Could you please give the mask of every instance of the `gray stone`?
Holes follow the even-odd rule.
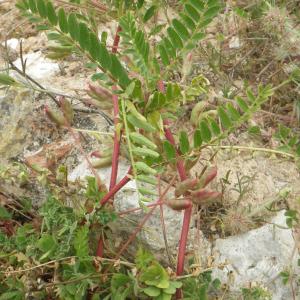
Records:
[[[43,80],[56,75],[60,72],[59,65],[51,60],[44,57],[40,51],[38,51],[38,52],[25,54],[23,57],[24,62],[26,59],[26,74],[37,80]],[[19,69],[22,69],[21,63],[21,59],[17,59],[14,63]]]
[[[160,214],[160,208],[157,206],[150,217],[145,224],[138,235],[138,243],[141,243],[145,247],[153,251],[163,260],[166,258],[165,252],[165,244],[164,240]],[[183,213],[181,212],[177,212],[164,205],[163,208],[164,222],[166,230],[168,246],[172,252],[176,250],[180,235]],[[130,180],[114,197],[114,205],[117,212],[123,212],[131,209],[140,208],[139,200],[136,183],[134,180]],[[120,236],[130,236],[137,227],[139,223],[143,221],[149,210],[141,210],[129,213],[120,218],[117,225],[113,227],[116,232],[115,233]],[[93,176],[91,171],[87,168],[87,163],[85,162],[77,166],[69,175],[69,180],[83,179],[87,176]],[[109,186],[111,167],[98,169],[98,173],[100,177],[106,185],[108,187]],[[118,180],[121,180],[126,174],[129,168],[128,162],[121,160],[119,164]],[[153,198],[153,202],[157,199]],[[145,204],[152,204],[150,202]]]
[[[244,287],[248,288],[254,282],[267,288],[273,295],[272,300],[289,299],[293,299],[289,285],[283,285],[282,279],[279,275],[280,271],[284,271],[288,268],[291,268],[291,272],[296,271],[298,258],[295,241],[291,229],[286,229],[286,219],[282,210],[277,216],[272,219],[270,224],[265,225],[259,228],[240,235],[230,237],[226,239],[218,239],[213,250],[216,265],[227,264],[223,269],[214,269],[213,276],[228,284],[231,291],[237,291]]]

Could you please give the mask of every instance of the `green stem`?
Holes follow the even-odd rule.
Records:
[[[290,79],[288,79],[284,81],[277,86],[273,87],[271,90],[274,92],[282,87],[287,84],[291,82],[293,80]]]
[[[135,163],[133,154],[132,147],[129,135],[129,129],[127,120],[126,115],[125,101],[123,98],[121,101],[122,112],[125,129],[125,134],[127,142],[128,148],[128,150],[132,167],[132,174],[134,178],[136,178],[137,172],[137,171],[135,167]]]
[[[231,146],[213,145],[208,145],[208,147],[225,149],[240,150],[256,151],[263,152],[271,153],[285,156],[293,158],[295,158],[296,157],[292,154],[277,150],[270,149],[258,147],[239,146]]]

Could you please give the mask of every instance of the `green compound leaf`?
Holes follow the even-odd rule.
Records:
[[[232,123],[228,115],[225,110],[221,107],[218,107],[218,113],[222,124],[225,129],[227,129],[231,127],[232,125]]]
[[[201,132],[198,128],[196,131],[195,129],[193,140],[194,138],[194,147],[197,148],[201,146],[202,144],[202,139]]]
[[[183,132],[180,132],[179,139],[180,150],[182,154],[184,154],[188,153],[190,149],[188,136],[186,132],[185,131],[181,131]]]
[[[199,125],[200,133],[201,131],[201,136],[203,141],[208,142],[211,140],[212,136],[209,128],[207,124],[207,121],[203,120],[201,120]]]
[[[148,9],[147,10],[143,18],[143,22],[145,23],[153,17],[157,9],[158,8],[154,5],[152,6]]]
[[[68,26],[70,35],[74,40],[78,41],[79,33],[78,23],[76,15],[73,13],[71,13],[68,18]]]
[[[79,24],[79,43],[82,49],[85,50],[89,49],[90,47],[89,45],[90,41],[89,30],[86,24],[81,22]]]
[[[60,8],[58,11],[58,23],[60,28],[62,32],[67,33],[68,33],[68,22],[65,12],[63,8]]]
[[[188,31],[184,25],[178,20],[177,19],[173,19],[172,24],[178,34],[182,40],[184,40],[188,39],[190,35]]]
[[[73,240],[76,256],[77,256],[81,258],[89,256],[89,250],[88,239],[89,229],[87,225],[84,225],[78,229],[75,236],[74,241]]]
[[[43,0],[37,0],[37,10],[39,14],[42,18],[46,18],[47,16],[47,9],[45,3],[45,1]]]
[[[174,159],[175,159],[176,155],[176,151],[173,145],[167,140],[165,141],[164,141],[163,145],[164,151],[166,155],[167,159],[171,160]]]
[[[48,2],[47,5],[46,10],[47,8],[47,17],[50,23],[55,26],[56,24],[57,26],[58,18],[57,16],[54,8],[52,2]]]

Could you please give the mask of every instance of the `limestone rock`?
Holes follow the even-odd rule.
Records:
[[[272,219],[270,223],[259,228],[240,235],[230,237],[226,239],[218,239],[213,250],[216,264],[229,263],[223,270],[217,268],[213,272],[213,276],[228,284],[231,291],[237,291],[244,287],[248,288],[254,282],[260,284],[268,289],[273,295],[271,300],[293,299],[289,285],[283,285],[282,280],[278,273],[291,267],[293,271],[297,272],[297,260],[298,258],[295,241],[291,229],[286,229],[284,211],[281,211],[277,216]]]

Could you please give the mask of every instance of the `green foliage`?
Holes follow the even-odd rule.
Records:
[[[78,228],[73,242],[75,250],[75,254],[80,258],[83,258],[89,256],[88,237],[89,239],[89,228],[87,225],[81,226],[83,227]]]
[[[17,85],[17,83],[13,78],[8,75],[4,73],[0,73],[0,85],[6,86],[10,86]]]
[[[0,230],[0,257],[3,268],[13,268],[20,269],[44,263],[47,269],[33,268],[33,272],[29,272],[26,280],[32,281],[34,285],[38,278],[43,278],[43,272],[48,273],[46,276],[53,276],[54,281],[71,282],[64,284],[54,285],[53,290],[61,299],[83,299],[87,294],[88,289],[95,284],[94,279],[97,274],[97,270],[93,264],[89,253],[90,229],[88,223],[82,224],[84,217],[81,212],[64,205],[54,197],[50,196],[41,207],[36,220],[31,223],[26,223],[16,228],[16,232],[11,236],[7,236]],[[14,275],[8,275],[0,285],[0,299],[25,299],[24,296],[27,292],[22,280],[19,280],[19,272]],[[108,213],[101,216],[102,211],[100,211],[97,216],[102,219],[103,223],[106,223],[112,219]],[[57,267],[54,275],[51,264],[47,268],[47,263],[52,260],[57,261]],[[8,221],[13,217],[8,210],[5,214]],[[86,192],[86,195],[91,195],[91,186]],[[41,223],[41,228],[36,228],[37,220]],[[38,297],[36,293],[36,299],[45,299]],[[90,221],[97,222],[96,218]]]
[[[231,103],[218,107],[216,117],[220,118],[220,125],[217,124],[216,120],[209,115],[210,111],[206,112],[200,111],[197,119],[198,127],[194,134],[194,139],[195,147],[200,146],[203,141],[207,143],[216,141],[225,138],[230,133],[237,128],[251,117],[255,112],[259,110],[262,104],[267,101],[269,97],[273,94],[273,89],[269,86],[258,86],[258,92],[256,96],[248,89],[247,92],[247,99],[243,99],[240,97],[236,97],[236,104],[237,108]],[[239,113],[238,108],[240,111]]]
[[[252,288],[243,288],[242,291],[243,299],[246,300],[260,300],[265,299],[272,300],[270,292],[260,287],[254,287]]]
[[[134,63],[135,68],[140,71],[141,74],[147,78],[149,75],[150,61],[149,56],[150,46],[144,32],[142,30],[138,30],[136,26],[134,17],[131,13],[127,13],[127,14],[120,18],[119,23],[122,29],[122,30],[119,34],[122,38],[122,43],[126,48],[123,54],[128,54],[132,59]],[[146,22],[152,16],[148,15],[146,17]]]
[[[2,206],[0,206],[0,219],[2,220],[6,220],[11,219],[12,216],[6,208]]]
[[[130,157],[133,171],[132,175],[137,181],[140,195],[156,196],[156,192],[147,188],[147,184],[157,185],[156,176],[172,169],[177,159],[184,161],[187,172],[198,159],[201,148],[225,138],[249,119],[268,99],[275,91],[269,86],[259,86],[256,92],[249,88],[245,92],[244,98],[237,96],[213,110],[209,110],[204,99],[209,90],[209,81],[202,75],[187,77],[186,64],[193,64],[189,59],[199,43],[206,35],[206,29],[222,8],[219,0],[186,0],[178,1],[175,13],[176,17],[157,25],[155,16],[161,9],[160,2],[106,0],[107,10],[105,18],[116,19],[122,29],[119,33],[121,46],[117,51],[111,51],[111,45],[107,45],[107,32],[103,32],[100,38],[96,29],[98,25],[86,14],[84,9],[68,11],[68,6],[55,5],[49,0],[23,0],[18,2],[17,6],[30,21],[35,24],[39,30],[46,30],[50,43],[48,49],[48,57],[54,59],[62,59],[71,54],[84,55],[91,61],[93,67],[100,69],[91,78],[98,81],[113,93],[118,95],[120,111],[118,117],[120,121],[115,129],[117,133],[124,132],[121,142],[126,141],[125,153]],[[99,280],[99,272],[105,263],[103,259],[100,267],[93,259],[89,246],[93,235],[99,235],[100,230],[105,237],[104,229],[118,217],[108,209],[99,207],[99,201],[103,196],[94,177],[89,177],[84,195],[86,204],[76,203],[76,209],[66,206],[57,198],[50,196],[40,209],[41,225],[37,230],[31,223],[20,225],[12,237],[0,233],[1,250],[5,252],[16,250],[30,257],[35,264],[55,261],[55,276],[51,279],[59,281],[55,289],[56,296],[61,299],[86,299],[91,288],[100,299],[171,299],[182,285],[181,281],[174,280],[164,267],[147,251],[141,249],[137,252],[134,269],[121,266],[116,261],[116,266],[107,265],[108,274]],[[220,281],[211,277],[211,272],[205,272],[195,278],[191,277],[182,281],[186,299],[208,299],[208,293],[217,291],[220,287]],[[165,138],[166,120],[178,120],[183,106],[196,100],[198,102],[192,111],[191,121],[194,128],[182,129],[174,133],[174,140]],[[293,137],[290,131],[280,128],[278,138],[289,150],[299,152],[299,139]],[[4,286],[8,289],[6,299],[23,299],[19,291],[25,288],[10,285],[9,280],[5,280]],[[0,84],[10,86],[17,84],[14,79],[6,75],[0,74]],[[293,210],[286,213],[287,224],[290,228],[298,220]],[[10,220],[14,215],[4,207],[0,206],[0,214],[4,220]],[[245,298],[260,295],[257,291],[244,289],[243,293]],[[43,270],[38,270],[36,278],[43,278]],[[23,262],[16,261],[17,267],[22,267]],[[242,15],[244,11],[239,9],[238,13]],[[169,130],[175,131],[171,124]],[[102,16],[97,16],[96,20],[100,20]],[[81,1],[70,1],[77,4]],[[154,22],[152,28],[147,27]],[[167,8],[167,2],[162,4]]]
[[[67,14],[62,7],[57,11],[55,10],[51,1],[37,0],[31,0],[29,5],[26,0],[24,0],[18,3],[18,7],[21,8],[25,16],[32,20],[33,17],[37,17],[37,23],[43,22],[47,24],[47,29],[51,28],[57,32],[57,36],[56,41],[60,43],[60,46],[52,49],[62,53],[67,54],[70,49],[65,48],[71,44],[73,44],[81,50],[86,52],[89,57],[96,62],[101,69],[108,72],[113,79],[119,82],[122,87],[126,87],[130,82],[126,71],[115,54],[109,53],[102,41],[101,43],[95,33],[83,22],[78,20],[77,14],[73,13]],[[85,19],[83,15],[81,19]]]
[[[197,277],[194,277],[188,278],[183,281],[183,287],[185,295],[184,299],[189,300],[208,300],[209,298],[208,294],[213,293],[219,290],[221,286],[221,282],[217,279],[212,279],[211,273],[213,273],[211,271],[207,271],[202,273]]]
[[[85,192],[85,196],[89,199],[96,203],[99,202],[102,197],[103,197],[104,193],[99,190],[99,186],[98,186],[96,178],[91,176],[87,176],[89,177],[86,177],[87,183],[86,191]]]
[[[25,300],[25,296],[26,290],[24,284],[21,280],[13,278],[8,278],[6,281],[6,283],[7,289],[5,290],[2,289],[0,284],[0,300]]]
[[[174,281],[170,280],[169,276],[165,269],[155,260],[152,254],[141,248],[137,251],[136,259],[136,263],[139,274],[138,279],[145,287],[141,289],[145,294],[153,299],[160,300],[166,300],[171,299],[174,294],[176,293],[176,289],[182,286],[182,282]]]
[[[176,18],[172,20],[172,24],[167,29],[167,34],[163,37],[161,42],[158,45],[158,50],[161,61],[167,67],[179,58],[185,53],[194,49],[200,40],[204,38],[205,34],[204,32],[205,28],[213,19],[218,13],[221,7],[218,1],[195,1],[191,0],[189,1],[184,1],[184,9],[180,14],[180,18]]]
[[[290,210],[292,209],[288,210],[287,210],[284,215],[285,215],[286,219],[286,223],[289,228],[291,228],[296,224],[297,224],[299,220],[298,217],[298,212],[295,210]]]
[[[154,176],[165,168],[159,166],[175,160],[177,149],[190,162],[189,155],[194,149],[227,137],[234,130],[251,117],[269,97],[273,90],[269,87],[259,87],[256,97],[250,89],[246,90],[247,100],[237,97],[235,104],[228,103],[224,106],[219,106],[213,114],[205,113],[201,110],[193,111],[196,130],[191,134],[181,130],[177,138],[179,145],[178,149],[161,137],[164,132],[163,120],[177,117],[180,106],[208,91],[208,80],[201,75],[193,78],[189,84],[182,85],[171,80],[174,71],[182,66],[187,55],[195,49],[199,42],[205,35],[205,29],[221,9],[220,1],[199,1],[189,0],[180,2],[178,15],[166,26],[165,34],[161,34],[159,29],[156,34],[143,29],[140,23],[148,23],[160,8],[155,4],[144,6],[144,2],[135,3],[131,1],[122,4],[118,1],[112,1],[111,6],[119,11],[118,20],[121,30],[118,34],[121,39],[122,52],[120,56],[109,51],[106,45],[106,33],[102,34],[101,41],[93,30],[88,18],[84,15],[73,12],[69,13],[62,7],[54,8],[50,1],[38,0],[31,0],[30,4],[25,0],[19,7],[28,18],[36,17],[38,24],[42,23],[47,25],[53,31],[48,34],[49,38],[56,41],[58,45],[51,46],[52,56],[57,55],[61,57],[73,51],[84,53],[101,69],[102,73],[97,73],[93,78],[102,80],[107,87],[117,82],[121,88],[118,92],[120,98],[124,105],[120,116],[126,131],[128,149],[134,169],[133,175],[138,181],[154,184]],[[166,89],[157,89],[157,84],[161,79]],[[129,70],[138,76],[132,81],[129,77]],[[140,193],[144,194],[148,191],[143,187],[139,186]],[[120,58],[126,58],[126,64],[121,62]],[[125,11],[125,7],[130,8]]]
[[[284,285],[285,285],[289,282],[290,278],[291,275],[289,271],[283,271],[279,273],[280,276]]]
[[[280,124],[278,130],[274,136],[280,143],[280,147],[279,145],[278,150],[294,154],[296,158],[300,158],[300,139],[298,134],[294,133],[292,129]]]

